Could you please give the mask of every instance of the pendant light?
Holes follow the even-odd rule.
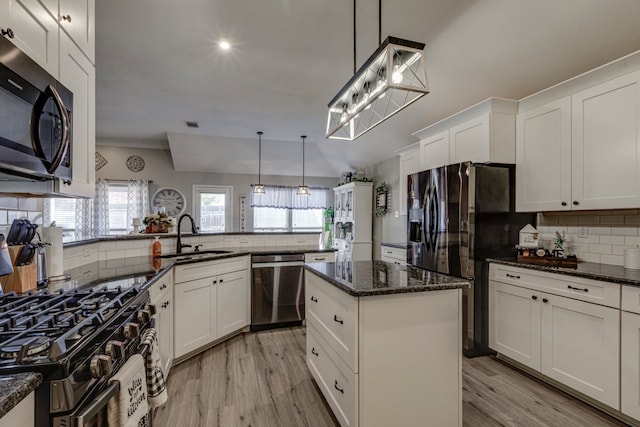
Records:
[[[326,138],[352,141],[419,99],[429,93],[424,57],[424,44],[389,36],[385,41],[381,42],[382,5],[379,0],[379,47],[356,72],[356,0],[354,0],[354,75],[328,104],[328,114],[326,132]]]
[[[258,180],[258,184],[254,184],[253,187],[253,195],[260,196],[265,194],[265,188],[263,184],[261,184],[261,138],[263,134],[263,132],[258,130],[257,134],[259,138],[259,163]]]
[[[305,140],[307,136],[303,135],[302,137],[301,135],[302,141],[303,152],[302,161],[302,185],[298,187],[297,194],[297,195],[302,196],[308,196],[310,195],[310,191],[309,187],[305,185],[304,181],[305,175]]]

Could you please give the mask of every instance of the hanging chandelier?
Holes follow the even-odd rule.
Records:
[[[355,16],[355,0],[354,1],[354,75],[328,104],[329,109],[327,119],[326,138],[353,141],[354,140],[419,99],[429,92],[423,51],[425,44],[406,40],[390,36],[381,43],[381,0],[379,0],[379,46],[376,50],[359,69],[355,71],[356,45]]]
[[[253,187],[253,194],[258,196],[266,194],[265,193],[265,188],[263,184],[261,184],[261,138],[263,134],[263,132],[258,130],[257,134],[259,138],[259,161],[258,180],[258,184],[254,184]]]
[[[310,189],[309,187],[305,185],[304,181],[305,175],[305,140],[307,136],[303,135],[302,137],[301,135],[302,141],[303,152],[302,161],[302,185],[298,187],[297,193],[296,194],[300,196],[309,196],[310,194]]]

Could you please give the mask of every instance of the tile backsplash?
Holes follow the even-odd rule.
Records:
[[[640,244],[640,210],[616,210],[614,211],[556,212],[538,214],[538,229],[545,248],[550,249],[556,232],[565,233],[567,240],[566,249],[568,254],[576,254],[579,260],[606,264],[623,265],[624,259],[624,249]]]
[[[32,222],[37,224],[42,225],[42,203],[41,199],[29,198],[0,197],[0,233],[5,232],[14,219],[28,219]]]

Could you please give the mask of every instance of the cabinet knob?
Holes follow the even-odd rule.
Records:
[[[543,302],[546,303],[550,302],[549,301],[547,298],[543,298]]]
[[[562,207],[567,206],[567,202],[563,201],[562,203],[561,201],[561,205],[564,206]]]
[[[220,279],[219,282],[222,283],[223,283],[223,279]]]
[[[316,350],[314,346],[311,351],[311,353],[317,357],[319,357],[319,353]]]
[[[342,389],[338,387],[338,383],[336,379],[333,387],[341,393],[344,394],[344,389]]]
[[[5,36],[11,39],[12,39],[16,36],[11,28],[7,28],[5,31],[5,29],[1,29],[0,31],[3,37],[4,36]]]
[[[537,300],[539,298],[537,296],[533,295],[532,298],[533,300]]]
[[[344,321],[343,320],[338,318],[337,315],[334,315],[334,321],[341,324],[344,324]]]
[[[577,201],[573,201],[573,205],[576,206],[580,205],[579,204],[579,202]]]
[[[71,23],[71,19],[72,20],[70,15],[68,14],[66,15],[62,15],[62,17],[61,17],[63,21],[67,21],[67,22]]]
[[[316,303],[318,302],[317,298],[316,298],[313,296],[310,297],[311,301]]]

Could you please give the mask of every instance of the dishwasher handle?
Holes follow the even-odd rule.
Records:
[[[265,268],[282,267],[286,267],[301,266],[305,265],[305,263],[301,261],[297,261],[295,262],[276,262],[258,263],[254,263],[252,264],[252,268]]]

